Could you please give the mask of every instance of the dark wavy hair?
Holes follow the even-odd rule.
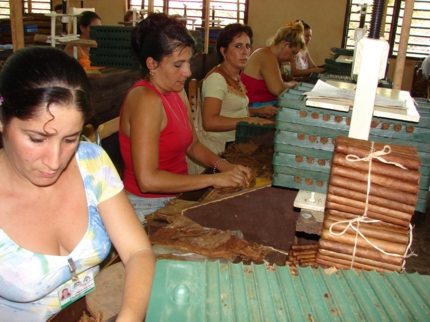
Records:
[[[50,105],[55,104],[63,106],[72,104],[78,111],[82,113],[83,119],[87,122],[93,114],[90,92],[90,85],[87,75],[77,60],[60,49],[46,46],[31,46],[16,51],[6,62],[0,74],[0,94],[2,98],[0,109],[0,119],[3,123],[3,132],[12,119],[28,120],[36,117],[42,111],[49,111]]]
[[[146,65],[146,61],[148,57],[152,57],[156,62],[160,63],[164,57],[172,54],[175,50],[188,47],[191,48],[193,53],[196,51],[194,39],[183,24],[175,18],[172,18],[163,13],[150,13],[146,18],[139,22],[139,24],[133,30],[131,38],[131,46],[135,56],[141,65],[144,77],[148,77],[149,71]]]
[[[251,45],[252,43],[253,32],[251,27],[238,23],[234,23],[228,25],[221,30],[218,36],[216,46],[217,51],[218,55],[218,59],[220,63],[224,61],[224,57],[221,53],[221,47],[225,47],[227,51],[228,46],[233,40],[237,36],[244,33],[250,38]]]

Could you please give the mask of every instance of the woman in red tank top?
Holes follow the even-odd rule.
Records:
[[[262,103],[269,102],[273,103],[282,92],[287,89],[296,87],[298,84],[296,81],[284,82],[281,75],[280,66],[284,63],[292,60],[299,51],[306,46],[303,37],[304,26],[300,21],[280,28],[272,40],[269,46],[255,50],[251,55],[241,75],[241,79],[247,90],[250,106]]]
[[[142,221],[146,215],[164,206],[167,201],[182,192],[196,190],[208,187],[234,187],[247,185],[251,177],[250,169],[241,165],[232,164],[213,153],[199,141],[193,126],[189,103],[184,88],[185,80],[191,75],[190,62],[195,46],[194,40],[185,27],[177,20],[160,13],[151,13],[134,29],[131,40],[132,48],[142,67],[144,77],[133,86],[127,94],[120,111],[120,148],[125,167],[124,174],[124,185],[129,194],[129,198]],[[187,170],[186,155],[206,166],[220,171],[220,173],[200,175],[188,175]]]

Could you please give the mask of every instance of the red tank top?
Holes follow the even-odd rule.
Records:
[[[159,144],[159,169],[177,174],[187,175],[188,173],[186,158],[186,151],[188,147],[192,142],[193,136],[189,121],[186,107],[178,93],[174,92],[167,94],[161,94],[148,82],[144,80],[138,80],[128,92],[134,88],[140,86],[144,86],[153,90],[161,98],[167,117],[167,124],[165,129],[160,133]],[[132,165],[131,146],[130,138],[125,135],[119,128],[119,138],[120,150],[124,163],[124,176],[123,181],[125,189],[133,194],[141,197],[152,198],[175,196],[178,194],[155,194],[150,193],[144,194],[140,191],[135,178]],[[120,112],[120,119],[124,104],[123,102]],[[185,128],[184,117],[185,115],[186,128]],[[172,110],[173,107],[176,115]]]
[[[242,72],[240,75],[241,80],[245,87],[247,91],[247,95],[249,99],[249,104],[260,102],[268,102],[273,101],[278,99],[278,97],[271,94],[268,89],[264,79],[259,80],[249,76]]]

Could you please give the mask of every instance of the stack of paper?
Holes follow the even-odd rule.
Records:
[[[304,93],[307,97],[307,105],[312,106],[337,110],[348,111],[353,105],[355,93],[355,90],[341,88],[328,84],[324,81],[318,80],[318,81],[311,91]],[[406,109],[406,100],[397,100],[385,97],[377,94],[375,98],[375,106],[387,107],[399,109]]]

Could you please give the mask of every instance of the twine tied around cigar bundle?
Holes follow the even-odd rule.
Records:
[[[396,162],[391,162],[384,159],[381,157],[391,153],[391,148],[389,145],[385,145],[383,149],[379,151],[374,151],[374,143],[372,140],[371,144],[370,153],[365,157],[361,158],[356,155],[350,154],[346,156],[346,161],[353,162],[364,161],[369,163],[368,170],[367,191],[366,193],[365,208],[362,216],[347,220],[344,220],[336,222],[331,225],[329,230],[332,235],[339,236],[344,235],[349,228],[353,229],[356,233],[350,268],[353,268],[354,261],[358,240],[358,236],[362,237],[368,244],[380,252],[389,256],[400,257],[404,258],[402,265],[401,271],[404,271],[405,267],[405,259],[412,256],[417,256],[412,251],[409,255],[408,253],[412,244],[413,237],[412,226],[409,222],[409,237],[408,244],[403,255],[387,252],[371,242],[359,229],[360,223],[374,223],[382,221],[380,220],[367,218],[369,199],[371,184],[371,178],[372,160],[376,159],[383,163],[392,165],[406,170],[408,169],[401,164]],[[338,233],[333,232],[333,227],[338,224],[346,224],[347,224],[344,230]],[[356,226],[352,225],[356,222]]]
[[[370,173],[372,161],[374,159],[376,159],[386,164],[391,164],[403,169],[407,170],[408,169],[401,164],[400,163],[387,161],[380,156],[386,155],[391,153],[391,148],[389,145],[385,145],[383,149],[379,151],[374,151],[374,143],[372,140],[371,145],[371,151],[367,157],[361,158],[355,155],[349,154],[346,156],[346,160],[351,161],[349,162],[365,161],[369,162],[369,179],[370,177]],[[367,181],[370,182],[370,180]]]

